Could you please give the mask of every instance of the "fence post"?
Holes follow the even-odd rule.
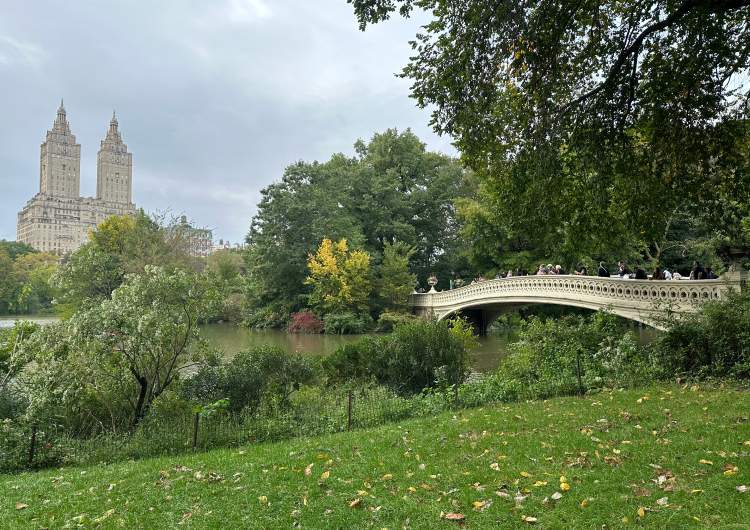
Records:
[[[37,435],[37,426],[33,424],[32,428],[28,458],[28,466],[31,467],[33,463],[33,461],[35,454],[35,450]]]
[[[580,349],[576,349],[576,370],[578,383],[579,395],[582,396],[584,392],[582,381],[581,369],[580,362]]]
[[[194,418],[193,426],[192,447],[194,451],[197,449],[198,434],[200,413],[196,411]]]
[[[351,430],[352,426],[353,403],[353,394],[352,390],[348,390],[348,415],[347,430]]]

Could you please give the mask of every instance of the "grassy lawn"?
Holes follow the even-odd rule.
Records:
[[[191,455],[0,477],[0,524],[4,528],[363,528],[601,528],[641,527],[658,528],[750,528],[750,492],[738,491],[737,486],[750,485],[750,393],[734,389],[662,387],[475,409],[363,431]]]

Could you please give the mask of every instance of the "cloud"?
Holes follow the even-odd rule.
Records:
[[[15,65],[28,66],[37,69],[41,67],[46,57],[46,53],[38,46],[30,42],[19,40],[7,35],[0,35],[0,67]]]
[[[361,33],[346,0],[166,0],[155,5],[144,0],[111,0],[104,11],[97,0],[70,1],[61,12],[54,0],[13,3],[0,20],[0,78],[2,84],[0,142],[0,238],[15,238],[16,212],[38,191],[39,145],[53,120],[60,97],[64,97],[72,129],[82,147],[82,194],[95,194],[96,154],[115,106],[123,136],[134,158],[134,200],[148,211],[171,211],[184,213],[201,225],[215,228],[215,237],[237,241],[245,236],[262,188],[281,178],[286,166],[299,160],[327,160],[335,151],[351,154],[354,141],[390,127],[412,128],[431,149],[454,153],[449,138],[437,137],[428,127],[429,113],[416,107],[409,95],[409,81],[394,77],[412,54],[408,44],[420,22],[419,17],[375,26]],[[57,17],[44,16],[52,10]]]

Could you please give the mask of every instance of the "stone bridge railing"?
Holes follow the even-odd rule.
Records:
[[[471,309],[491,310],[498,312],[508,305],[547,304],[564,305],[598,310],[605,309],[624,317],[658,327],[658,314],[670,311],[681,313],[696,311],[701,304],[707,301],[721,299],[730,288],[739,290],[744,287],[744,273],[735,272],[727,274],[716,280],[670,280],[658,281],[567,275],[526,276],[489,280],[442,292],[415,293],[410,296],[410,304],[415,314],[441,319],[459,311]]]

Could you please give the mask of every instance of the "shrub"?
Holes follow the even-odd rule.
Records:
[[[329,382],[340,382],[352,380],[363,380],[370,377],[369,367],[369,360],[375,356],[380,349],[382,341],[381,337],[366,336],[355,343],[346,344],[340,347],[333,353],[325,357],[322,361],[322,367]]]
[[[291,314],[290,322],[287,329],[291,333],[310,333],[317,334],[322,332],[324,327],[323,322],[312,312],[308,310],[297,312]]]
[[[350,312],[344,312],[342,313],[333,313],[327,314],[324,318],[324,329],[326,334],[361,334],[373,328],[373,320],[368,314],[357,314]]]
[[[287,405],[291,394],[302,385],[311,383],[315,379],[316,371],[313,358],[301,354],[289,353],[278,347],[272,346],[260,346],[237,354],[225,366],[205,366],[183,384],[183,395],[202,405],[225,398],[229,400],[228,409],[234,413],[246,412],[252,416],[263,406]]]
[[[388,311],[384,311],[380,316],[378,320],[377,330],[381,332],[390,332],[397,326],[413,322],[417,317],[408,313]]]
[[[750,377],[750,292],[739,293],[730,293],[726,299],[703,305],[700,312],[671,322],[668,329],[655,343],[655,350],[659,362],[669,374],[683,374],[697,376],[726,376],[744,378]]]
[[[370,376],[380,383],[402,394],[416,394],[429,387],[461,384],[469,371],[470,330],[461,320],[457,323],[419,320],[398,326],[391,335],[376,337],[366,337],[356,343],[344,346],[323,362],[327,373],[332,380],[356,379]]]
[[[610,314],[601,312],[589,317],[576,316],[544,320],[533,318],[521,327],[518,340],[510,346],[510,354],[504,359],[495,375],[501,382],[503,392],[515,393],[517,398],[536,399],[562,395],[569,395],[606,386],[628,386],[654,379],[658,374],[651,359],[648,349],[638,345],[631,333]],[[578,379],[580,367],[580,387]]]

